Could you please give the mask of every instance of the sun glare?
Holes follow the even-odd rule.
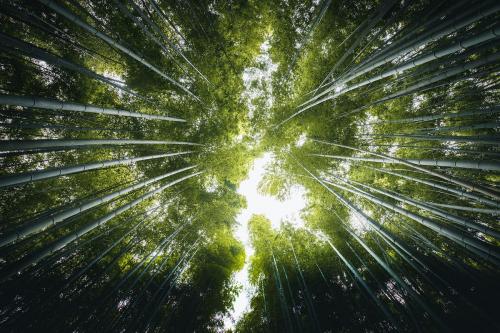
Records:
[[[271,153],[265,153],[263,156],[255,160],[247,178],[239,186],[237,192],[245,197],[247,202],[247,208],[241,211],[237,218],[238,226],[235,233],[236,238],[240,240],[244,246],[246,254],[245,264],[242,270],[237,272],[234,276],[235,281],[243,287],[233,304],[233,312],[225,320],[225,324],[226,328],[233,327],[245,312],[249,310],[250,300],[254,290],[248,279],[248,274],[250,259],[254,252],[249,236],[248,223],[253,214],[263,215],[271,221],[271,226],[275,229],[279,228],[284,221],[298,228],[304,227],[304,222],[300,216],[301,210],[305,208],[306,204],[306,196],[305,189],[300,186],[295,186],[291,188],[289,196],[282,202],[276,198],[260,193],[258,189],[258,184],[262,179],[266,171],[266,167],[272,162],[274,157]]]

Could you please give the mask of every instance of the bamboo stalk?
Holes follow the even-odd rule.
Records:
[[[37,108],[54,110],[80,112],[113,115],[138,118],[170,121],[177,122],[187,122],[183,119],[166,116],[145,114],[141,113],[128,111],[120,109],[106,108],[92,105],[68,102],[66,102],[54,99],[49,99],[38,97],[11,95],[0,94],[0,104],[20,106],[32,108]]]
[[[59,14],[80,27],[89,33],[101,39],[116,49],[118,49],[143,65],[156,73],[185,92],[192,97],[199,101],[199,98],[181,84],[159,69],[151,64],[142,57],[138,55],[100,31],[85,22],[65,8],[57,4],[51,0],[39,0],[39,1]]]
[[[423,159],[404,159],[404,161],[417,165],[429,166],[444,167],[459,168],[468,169],[487,170],[500,171],[500,163],[490,161],[474,160],[445,160]],[[308,156],[312,156],[355,161],[359,161],[390,164],[405,164],[400,161],[397,161],[385,158],[352,157],[335,155],[319,154],[313,153]]]
[[[29,182],[43,180],[52,178],[86,171],[99,169],[119,165],[125,165],[147,160],[184,155],[192,152],[187,150],[187,152],[169,153],[144,156],[140,157],[105,161],[93,163],[83,164],[72,166],[42,170],[0,177],[0,187],[12,186],[22,184]]]
[[[421,171],[428,174],[445,180],[452,183],[466,188],[472,191],[475,191],[486,195],[496,200],[500,200],[500,196],[497,192],[487,188],[483,186],[478,185],[465,180],[450,176],[435,170],[431,170],[422,167],[416,164],[384,154],[380,153],[376,153],[368,151],[358,148],[351,147],[351,146],[333,143],[320,140],[312,139],[312,141],[335,146],[352,150],[360,152],[390,160],[394,162],[402,164],[414,169]]]
[[[11,232],[5,234],[0,237],[0,247],[1,247],[32,234],[41,232],[48,227],[53,226],[71,217],[108,202],[114,199],[147,186],[151,184],[181,172],[195,168],[197,166],[194,165],[163,174],[159,176],[143,181],[111,193],[88,201],[76,207],[72,207],[68,208],[49,216],[43,216],[30,222]]]
[[[14,274],[22,271],[33,264],[37,263],[41,260],[57,251],[77,239],[83,236],[94,229],[108,222],[108,221],[134,207],[156,194],[161,192],[167,188],[172,186],[185,180],[201,174],[203,172],[200,171],[178,179],[166,184],[155,190],[148,192],[137,199],[116,209],[100,218],[85,225],[75,232],[61,238],[38,251],[21,259],[12,267],[3,274],[5,280]]]
[[[201,144],[179,141],[142,140],[126,139],[76,139],[72,140],[58,139],[43,139],[39,140],[0,140],[0,151],[27,150],[62,147],[71,147],[71,148],[84,146],[95,145],[103,146],[104,145],[178,145],[201,146]]]

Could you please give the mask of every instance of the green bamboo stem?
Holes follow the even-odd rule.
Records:
[[[38,181],[72,174],[86,171],[102,169],[103,168],[121,165],[127,165],[142,161],[184,155],[192,153],[190,150],[185,152],[170,153],[151,155],[133,158],[110,160],[100,162],[83,164],[65,167],[48,169],[0,177],[0,188],[10,186],[23,184],[29,182]]]

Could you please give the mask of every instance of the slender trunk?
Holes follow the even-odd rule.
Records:
[[[427,312],[444,331],[448,331],[447,327],[444,324],[441,320],[427,305],[422,299],[423,298],[410,287],[405,281],[370,248],[360,237],[344,224],[343,225],[347,232],[356,240],[385,271],[395,280],[397,284],[411,296],[423,310]]]
[[[301,50],[305,48],[309,42],[315,29],[322,19],[331,3],[332,0],[324,0],[321,6],[319,14],[317,15],[308,28],[306,33],[301,37],[298,43],[299,46],[295,50],[291,59],[288,64],[288,71],[287,76],[289,77],[291,72],[295,66],[297,60],[300,56]]]
[[[434,60],[440,59],[446,56],[459,51],[468,49],[477,45],[496,39],[500,36],[500,27],[493,28],[478,35],[467,38],[445,48],[422,55],[384,72],[373,77],[345,88],[340,92],[343,94],[348,92],[378,81],[393,75],[402,74],[403,72],[413,68],[427,63]],[[322,92],[304,104],[307,104],[315,100],[321,96],[328,93],[336,87],[333,87]]]
[[[368,185],[363,184],[355,181],[333,176],[335,178],[351,186],[358,191],[366,194],[370,194],[363,191],[358,187],[353,184],[363,187],[373,192],[381,194],[401,202],[415,207],[446,219],[465,228],[469,228],[478,231],[495,238],[495,239],[500,240],[500,233],[486,226],[472,222],[438,208],[433,207],[433,206],[417,200],[409,198],[397,192],[392,191],[390,192]]]
[[[289,240],[293,255],[296,266],[299,273],[300,281],[301,281],[304,288],[305,295],[306,301],[306,306],[308,309],[309,315],[314,324],[313,323],[314,329],[315,331],[320,332],[322,332],[321,331],[312,300],[311,296],[304,277],[302,271],[300,264],[296,255],[295,250],[293,244],[291,240]]]
[[[409,167],[423,172],[436,177],[440,178],[457,185],[461,186],[470,190],[478,192],[486,195],[496,200],[500,200],[500,196],[497,192],[476,184],[470,182],[465,180],[450,176],[435,170],[430,170],[413,163],[405,161],[405,160],[392,157],[386,154],[370,152],[359,148],[355,148],[350,146],[344,145],[318,140],[313,139],[314,142],[318,142],[352,150],[360,152],[390,160],[394,162],[402,164]]]
[[[373,54],[367,59],[359,64],[343,77],[345,77],[351,73],[359,70],[379,59],[390,52],[400,47],[400,45],[410,40],[416,41],[417,38],[422,38],[422,36],[414,38],[415,35],[420,34],[427,35],[435,29],[437,24],[441,26],[449,24],[445,21],[454,15],[456,16],[455,11],[466,4],[468,2],[463,0],[461,1],[457,1],[452,4],[447,4],[444,12],[439,12],[428,20],[424,18],[418,20],[413,24],[406,27],[398,32],[397,34],[405,33],[401,37],[390,44],[384,47]]]
[[[166,284],[170,282],[170,287],[161,295],[159,300],[156,304],[152,302],[143,310],[148,310],[151,305],[155,305],[144,326],[144,329],[139,329],[139,331],[150,332],[149,327],[151,327],[151,323],[154,318],[158,312],[162,308],[161,304],[162,305],[170,294],[178,277],[185,270],[189,263],[194,257],[199,249],[198,238],[178,262],[175,267],[171,270],[158,289],[157,293],[153,296],[153,300],[158,294],[158,293],[162,292]],[[137,321],[138,324],[142,321]],[[181,267],[182,263],[185,265]],[[154,331],[154,326],[153,329],[150,331]]]
[[[420,132],[453,132],[472,131],[478,129],[495,129],[500,128],[500,123],[498,122],[490,122],[486,123],[483,123],[471,125],[457,126],[432,127],[428,128],[423,128],[417,130]]]
[[[372,36],[367,41],[363,46],[356,56],[354,56],[349,64],[343,72],[339,79],[341,79],[351,72],[355,66],[357,60],[375,41],[379,41],[382,35],[388,32],[388,27],[392,26],[398,17],[407,10],[413,0],[403,0],[396,13],[393,14],[379,30]],[[376,49],[384,48],[388,45],[392,45],[391,43],[402,34],[406,36],[409,26],[407,26],[402,29],[398,31],[388,38],[382,36],[383,44]],[[428,22],[425,18],[421,18],[419,22]]]
[[[146,282],[143,286],[142,289],[135,299],[127,304],[123,310],[121,315],[116,319],[115,323],[119,321],[122,317],[126,315],[133,306],[140,304],[143,298],[147,293],[148,288],[159,273],[163,271],[164,267],[169,263],[169,255],[165,255],[159,267],[152,273],[150,278]],[[178,229],[173,233],[175,233],[174,238],[178,233]],[[188,223],[186,223],[180,228],[184,228]],[[131,287],[127,287],[127,289],[131,289]]]
[[[120,64],[119,62],[100,53],[86,47],[79,43],[70,35],[48,21],[48,19],[44,20],[39,16],[32,12],[26,11],[24,12],[13,7],[1,7],[2,11],[6,12],[10,16],[27,24],[35,28],[42,30],[52,37],[57,38],[63,42],[72,46],[78,52],[84,52],[94,59],[98,59],[98,57],[116,64]]]
[[[12,186],[35,181],[43,180],[66,175],[92,170],[100,169],[113,166],[132,164],[141,161],[177,156],[192,153],[190,150],[186,152],[170,153],[143,156],[141,157],[105,161],[58,168],[42,170],[0,177],[0,187]]]
[[[172,186],[185,180],[201,174],[203,172],[196,172],[196,173],[188,175],[166,184],[155,190],[148,192],[137,199],[116,209],[102,217],[85,225],[74,233],[65,236],[36,252],[24,257],[14,264],[4,275],[4,279],[24,270],[26,268],[33,264],[37,263],[44,258],[52,254],[77,239],[78,239],[94,229],[106,223],[110,220],[124,212],[136,206],[156,194],[161,192],[167,188]]]
[[[4,45],[7,51],[17,50],[24,54],[36,59],[41,60],[56,66],[74,71],[105,83],[136,97],[149,101],[150,99],[141,95],[122,84],[118,84],[112,79],[94,72],[87,68],[64,59],[35,46],[34,45],[4,34],[0,31],[0,40]]]
[[[280,265],[283,272],[285,279],[287,288],[291,303],[292,311],[294,315],[295,321],[299,332],[301,332],[305,329],[303,329],[301,323],[301,319],[298,315],[296,311],[292,310],[297,308],[296,302],[295,302],[293,293],[291,285],[288,276],[287,272],[284,265]]]
[[[196,71],[202,79],[209,83],[211,82],[201,72],[184,54],[170,39],[158,26],[156,23],[151,20],[148,16],[143,13],[142,9],[133,2],[134,1],[129,0],[130,3],[139,14],[152,28],[158,35],[162,37],[169,46],[188,63],[188,65]]]
[[[406,262],[419,273],[425,280],[428,272],[430,271],[426,264],[420,260],[398,239],[381,225],[367,215],[358,207],[334,190],[327,186],[321,180],[320,184],[338,199],[344,206],[348,207],[351,211],[356,213],[356,217],[361,219],[361,221],[367,222],[370,226],[384,241],[388,245]],[[320,179],[312,177],[318,181]],[[415,264],[418,263],[420,267]]]
[[[19,129],[45,129],[67,131],[71,132],[74,131],[100,131],[98,132],[107,131],[114,132],[127,133],[140,132],[140,130],[132,130],[120,129],[97,127],[78,127],[61,125],[39,124],[28,123],[18,122],[8,124],[4,123],[0,123],[0,127],[18,130]],[[6,134],[9,135],[9,133]]]
[[[487,170],[500,171],[500,163],[492,162],[488,161],[472,160],[444,160],[422,159],[404,159],[404,161],[417,165],[445,167],[469,169],[473,169],[486,171]],[[370,162],[376,163],[395,164],[405,164],[400,161],[397,161],[385,158],[350,157],[346,156],[331,155],[321,154],[308,154],[311,156],[325,157],[328,158],[346,160]]]
[[[406,261],[418,272],[422,272],[422,270],[416,266],[412,261],[406,259],[406,254],[414,261],[418,263],[427,271],[428,269],[426,265],[417,258],[394,236],[378,223],[365,214],[361,209],[356,206],[351,202],[329,187],[321,179],[316,176],[296,160],[297,163],[314,179],[323,187],[332,194],[344,205],[357,215],[354,216],[360,217],[362,221],[366,221],[380,237],[400,255]]]
[[[103,300],[108,300],[116,294],[120,289],[128,280],[130,278],[138,271],[155,252],[157,253],[165,246],[171,243],[180,232],[182,230],[183,230],[188,223],[186,222],[169,235],[163,238],[157,246],[151,251],[146,254],[133,268],[128,271],[126,275],[122,275],[119,281],[115,285],[111,291],[107,293]],[[128,286],[127,289],[131,289]],[[105,305],[105,302],[102,304]]]
[[[476,68],[485,65],[498,62],[500,58],[500,52],[496,52],[498,53],[489,54],[478,60],[476,60],[460,65],[454,67],[439,74],[426,79],[424,79],[402,90],[382,98],[374,102],[373,101],[373,105],[379,104],[400,97],[414,93],[423,89],[427,89],[437,83],[444,80],[462,73]],[[482,74],[479,72],[472,75]],[[460,78],[456,78],[452,82],[457,80]]]
[[[65,8],[55,3],[51,0],[38,0],[42,3],[64,17],[80,27],[89,33],[99,38],[107,43],[111,46],[121,51],[142,64],[182,90],[192,97],[199,101],[199,98],[189,91],[188,89],[153,65],[148,62],[143,58],[117,42],[105,34],[100,32],[95,28],[91,26],[82,20]]]
[[[485,151],[470,149],[453,148],[446,146],[441,145],[439,146],[417,145],[397,144],[383,144],[370,143],[366,144],[358,144],[358,146],[379,147],[407,148],[418,149],[432,151],[449,151],[454,153],[458,155],[467,154],[475,154],[485,156],[491,156],[500,157],[500,152],[489,151]]]
[[[471,212],[476,213],[482,213],[494,215],[500,215],[500,209],[494,209],[482,208],[472,207],[453,205],[445,204],[430,202],[427,204],[434,206],[453,209],[455,210],[459,210]]]
[[[357,281],[363,288],[370,297],[389,320],[394,323],[396,322],[385,304],[382,303],[372,290],[366,283],[359,273],[352,265],[333,244],[328,238],[326,240],[327,242],[335,253],[341,260],[355,277]]]
[[[132,117],[144,119],[150,119],[170,121],[181,122],[186,122],[183,119],[166,116],[156,115],[152,115],[118,109],[106,108],[92,105],[68,102],[66,102],[54,99],[48,99],[39,97],[23,96],[0,94],[0,104],[20,106],[32,108],[37,108],[55,110],[92,113]]]
[[[275,284],[277,289],[280,302],[280,306],[282,313],[284,321],[287,325],[286,332],[293,332],[293,327],[291,319],[289,315],[288,305],[286,299],[283,286],[277,264],[276,259],[272,250],[271,249],[272,259],[272,266],[274,270]]]
[[[500,138],[493,136],[448,136],[428,135],[424,135],[414,134],[416,135],[408,134],[375,134],[371,135],[362,135],[366,137],[371,137],[378,138],[376,137],[391,138],[400,138],[417,140],[428,141],[435,141],[446,142],[450,141],[457,142],[470,143],[487,144],[496,145],[500,145]]]
[[[193,143],[189,142],[175,141],[142,140],[124,139],[96,139],[92,140],[78,139],[71,140],[57,139],[43,139],[39,140],[0,140],[0,151],[27,150],[62,147],[71,148],[96,145],[102,146],[105,145],[178,145],[201,146],[201,144]]]
[[[389,100],[397,98],[420,90],[435,83],[446,79],[450,77],[455,76],[464,72],[487,64],[497,62],[500,58],[500,53],[499,52],[482,57],[484,58],[459,65],[433,76],[422,80],[406,88],[382,98],[373,103],[379,104]],[[306,105],[302,104],[303,107],[294,113],[280,124],[284,123],[307,110],[328,100],[330,100],[342,95],[358,87],[357,85],[354,85],[337,91],[332,94]],[[323,94],[317,94],[316,98],[320,97]],[[378,77],[375,77],[376,81]],[[333,89],[337,87],[332,87]]]
[[[355,71],[354,71],[342,80],[342,85],[372,70],[390,62],[402,55],[416,50],[432,41],[453,33],[465,27],[486,17],[494,14],[500,10],[500,5],[495,5],[490,8],[482,9],[477,9],[473,7],[460,14],[460,19],[454,19],[450,21],[446,21],[432,29],[416,40],[410,41],[404,44],[400,47],[385,55],[381,56],[382,59],[369,61],[362,65],[366,66]],[[467,15],[476,11],[475,15],[467,17]]]
[[[358,190],[354,190],[345,186],[328,181],[322,180],[327,184],[331,185],[346,191],[360,196],[374,203],[394,211],[421,224],[455,242],[468,250],[472,247],[480,251],[479,253],[481,257],[495,264],[500,264],[500,255],[495,248],[483,242],[455,230],[413,213],[398,206],[391,204],[372,195],[370,195]]]
[[[181,39],[185,42],[186,42],[186,38],[183,35],[177,28],[175,25],[175,24],[168,16],[159,6],[156,2],[155,0],[149,0],[149,3],[151,3],[153,7],[153,10],[159,14],[161,16],[160,17],[164,18]]]
[[[392,171],[387,169],[383,169],[368,167],[369,168],[381,172],[389,174],[409,180],[419,183],[427,185],[431,187],[443,190],[447,192],[455,194],[462,198],[472,199],[473,200],[483,204],[498,208],[500,208],[500,202],[495,201],[475,195],[464,190],[455,189],[450,187],[434,181],[421,179],[398,173]]]
[[[0,237],[0,247],[1,247],[32,234],[40,232],[49,227],[57,224],[71,217],[84,212],[95,207],[108,202],[114,199],[124,195],[143,188],[151,184],[181,172],[195,168],[197,166],[195,165],[173,171],[141,182],[100,197],[86,202],[76,207],[71,207],[58,212],[52,215],[40,217],[11,232],[5,234]]]
[[[175,63],[175,65],[179,67],[183,72],[187,73],[184,67],[181,66],[172,55],[170,50],[151,32],[149,30],[144,23],[140,20],[123,4],[118,0],[114,0],[115,4],[119,7],[120,11],[134,21],[135,24],[140,27],[143,32],[157,45],[164,51],[165,55]],[[142,17],[142,13],[141,14]]]
[[[419,122],[423,122],[446,118],[452,118],[472,116],[472,117],[487,116],[493,115],[500,112],[500,105],[496,105],[494,106],[489,106],[485,107],[475,110],[471,110],[453,113],[442,113],[434,115],[428,115],[409,118],[392,120],[387,120],[376,122],[379,123],[398,123]]]
[[[325,81],[329,79],[332,75],[355,50],[364,40],[367,35],[371,32],[373,27],[391,10],[394,5],[396,1],[392,0],[386,0],[381,2],[377,11],[376,15],[368,20],[365,20],[360,26],[362,27],[360,32],[355,41],[352,42],[349,47],[343,54],[328,74],[320,85]]]
[[[98,262],[118,245],[128,236],[135,232],[139,227],[145,223],[146,219],[143,218],[131,228],[109,246],[97,256],[86,265],[71,276],[64,285],[59,290],[60,292],[73,283],[80,277],[84,274],[93,266]]]

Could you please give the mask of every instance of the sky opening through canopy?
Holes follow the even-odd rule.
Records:
[[[233,276],[234,280],[242,287],[233,304],[233,310],[224,320],[225,328],[232,328],[246,311],[250,310],[250,300],[254,291],[248,276],[251,257],[254,252],[250,239],[248,223],[252,215],[263,215],[270,220],[273,228],[279,228],[284,221],[298,227],[304,227],[304,222],[299,213],[306,205],[305,188],[298,186],[292,187],[286,200],[281,201],[276,198],[260,193],[258,188],[268,166],[273,162],[274,156],[270,153],[265,153],[254,161],[247,178],[239,184],[237,192],[245,197],[247,202],[247,208],[241,211],[236,218],[238,225],[235,231],[235,237],[243,243],[246,255],[244,267]],[[273,105],[273,96],[271,86],[272,76],[279,66],[272,62],[269,54],[270,44],[269,39],[265,39],[260,48],[260,53],[256,60],[258,66],[246,68],[243,73],[243,80],[245,88],[242,96],[246,101],[249,111],[249,118],[256,116],[257,104],[259,99],[264,98],[266,102],[259,108],[259,112],[267,112]]]
[[[290,190],[290,194],[285,200],[281,201],[276,198],[260,193],[258,189],[259,182],[261,181],[266,171],[266,167],[272,163],[274,157],[271,153],[266,153],[261,157],[257,158],[254,162],[250,171],[247,179],[240,183],[237,192],[245,197],[247,202],[247,208],[241,211],[237,218],[238,225],[235,232],[236,238],[240,240],[244,246],[246,254],[245,264],[242,270],[235,274],[234,279],[242,288],[233,304],[233,311],[225,320],[225,324],[226,328],[233,327],[245,312],[249,310],[250,300],[253,292],[253,288],[249,281],[248,276],[249,268],[251,257],[254,253],[249,236],[248,223],[253,214],[263,215],[271,221],[271,226],[275,229],[279,228],[283,222],[287,222],[298,228],[303,227],[304,223],[300,215],[301,210],[306,207],[306,193],[304,188],[300,186],[293,186]]]

